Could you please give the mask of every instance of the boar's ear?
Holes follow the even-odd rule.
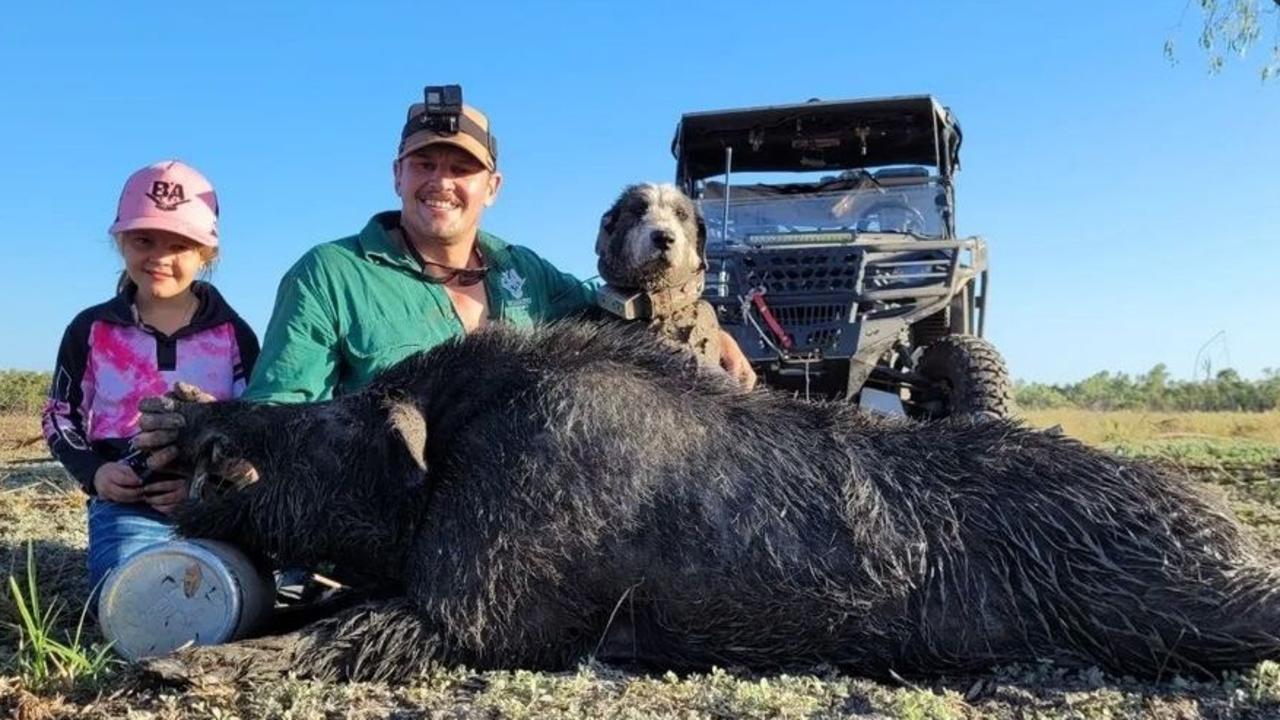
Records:
[[[401,402],[390,402],[388,406],[388,424],[395,437],[404,443],[405,449],[410,457],[421,470],[425,471],[427,467],[425,452],[427,436],[427,428],[424,416],[419,409],[409,403]]]

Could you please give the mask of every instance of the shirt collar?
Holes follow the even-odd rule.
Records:
[[[105,321],[120,325],[132,325],[137,323],[133,308],[134,299],[137,289],[131,284],[126,288],[120,291],[105,305],[99,318]]]
[[[209,283],[197,280],[192,283],[191,288],[199,303],[188,325],[176,334],[185,334],[205,329],[231,320],[232,312],[216,288]],[[137,288],[130,284],[104,305],[98,319],[120,325],[139,325],[140,321],[135,308]]]

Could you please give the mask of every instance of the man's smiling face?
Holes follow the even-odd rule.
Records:
[[[502,179],[501,174],[487,169],[476,157],[456,146],[441,143],[428,146],[397,161],[394,166],[396,192],[402,199],[402,226],[412,242],[447,245],[471,241],[475,237],[483,210],[495,200]]]

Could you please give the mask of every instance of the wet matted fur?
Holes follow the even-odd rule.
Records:
[[[706,229],[695,205],[682,191],[670,184],[636,184],[626,188],[602,217],[596,244],[599,275],[606,285],[624,295],[640,295],[650,312],[640,320],[662,337],[690,350],[708,367],[719,367],[720,355],[719,324],[713,307],[701,297],[705,276]]]
[[[166,677],[271,676],[288,670],[323,677],[404,679],[436,662],[483,668],[565,669],[607,647],[608,659],[677,670],[732,666],[769,670],[829,664],[854,673],[924,675],[1038,660],[1147,676],[1241,668],[1280,655],[1278,580],[1227,512],[1166,472],[1006,421],[949,420],[925,424],[869,417],[842,403],[809,403],[771,392],[741,393],[726,375],[686,372],[682,354],[632,326],[566,323],[526,333],[496,326],[399,363],[362,391],[329,403],[281,406],[236,402],[180,405],[188,424],[179,445],[189,459],[222,452],[251,459],[262,480],[179,513],[185,534],[229,540],[292,564],[331,562],[362,567],[392,588],[392,593],[285,636],[183,651],[149,666]]]

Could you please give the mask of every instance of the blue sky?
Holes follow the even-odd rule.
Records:
[[[484,227],[585,277],[594,274],[593,243],[600,213],[628,182],[672,178],[669,142],[682,111],[820,99],[930,93],[952,108],[966,132],[957,190],[959,230],[989,240],[993,280],[988,332],[1020,379],[1069,382],[1101,369],[1139,372],[1165,361],[1176,377],[1188,377],[1200,346],[1221,331],[1209,355],[1251,377],[1280,364],[1280,192],[1280,82],[1259,84],[1256,61],[1233,62],[1212,78],[1194,47],[1197,15],[1179,0],[1138,3],[913,2],[761,3],[270,3],[105,3],[11,6],[0,29],[0,245],[0,368],[48,369],[66,323],[79,309],[108,298],[121,264],[106,234],[123,179],[141,165],[169,157],[184,158],[215,181],[222,203],[223,260],[212,279],[256,330],[264,330],[279,277],[309,246],[357,231],[375,211],[395,207],[389,170],[405,108],[427,84],[462,83],[467,100],[488,112],[500,144],[505,189]],[[1170,35],[1182,46],[1180,65],[1170,66],[1160,48]]]

